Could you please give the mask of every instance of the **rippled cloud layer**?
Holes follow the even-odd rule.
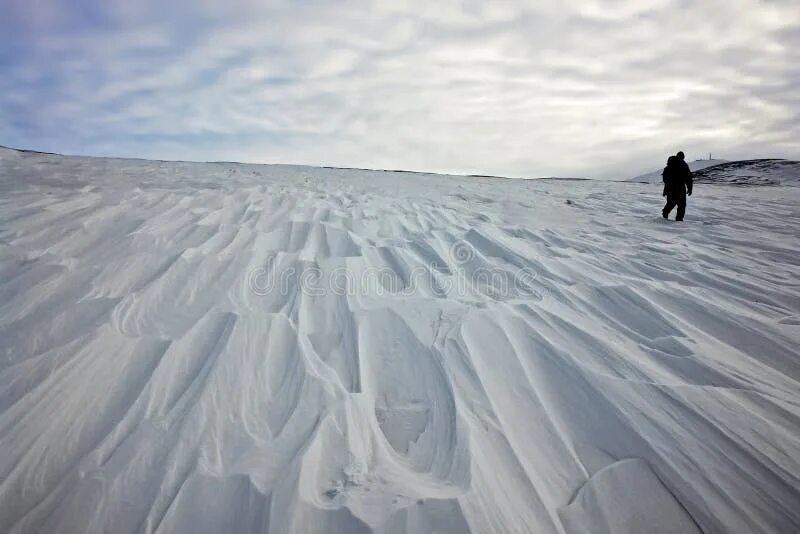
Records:
[[[534,176],[550,175],[624,178],[660,165],[666,154],[682,147],[690,157],[800,156],[800,8],[795,1],[712,0],[696,4],[675,0],[601,2],[592,0],[530,2],[506,0],[376,1],[227,2],[178,0],[174,1],[6,0],[0,33],[0,144],[71,153],[177,159],[276,162]]]

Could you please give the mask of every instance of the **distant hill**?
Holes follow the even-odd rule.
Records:
[[[705,168],[727,163],[730,161],[722,159],[710,159],[708,160],[696,160],[688,163],[690,169],[694,172]],[[661,176],[663,168],[631,178],[629,181],[653,183],[659,183],[663,180]]]
[[[755,159],[751,160],[730,161],[722,160],[700,160],[688,163],[694,174],[694,181],[698,183],[713,183],[733,185],[800,185],[800,162],[796,161],[779,159]],[[662,169],[633,178],[629,181],[652,183],[661,183],[661,175]]]
[[[705,168],[694,173],[694,181],[698,183],[719,183],[733,185],[800,185],[800,162],[796,161],[779,159],[758,159],[750,160],[734,161]]]

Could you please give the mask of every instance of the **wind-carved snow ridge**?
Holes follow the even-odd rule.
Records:
[[[796,532],[800,526],[800,188],[697,185],[683,224],[660,219],[661,198],[643,183],[498,179],[283,166],[173,163],[65,157],[1,150],[0,169],[0,532],[144,532],[399,533]]]

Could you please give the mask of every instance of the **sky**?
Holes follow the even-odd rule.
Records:
[[[800,3],[796,0],[610,0],[375,0],[371,1],[141,0],[0,0],[0,145],[72,154],[212,161],[303,164],[534,177],[551,176],[623,179],[661,167],[668,155],[682,149],[689,159],[773,157],[800,158]]]

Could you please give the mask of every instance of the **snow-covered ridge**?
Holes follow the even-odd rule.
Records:
[[[691,171],[695,172],[706,168],[728,163],[728,160],[720,159],[709,159],[707,160],[698,160],[687,162]],[[657,170],[653,171],[632,178],[628,181],[651,183],[662,183],[662,176],[663,166]]]
[[[724,160],[700,160],[688,163],[693,173],[695,182],[702,183],[755,186],[760,185],[786,185],[795,186],[800,185],[800,162],[791,160],[777,159],[757,159],[753,160],[728,161]],[[662,183],[662,169],[630,179],[635,182]]]
[[[800,330],[800,187],[698,187],[682,225],[660,219],[661,197],[644,183],[498,179],[286,166],[178,163],[68,157],[3,150],[0,154],[0,532],[45,532],[493,533],[680,532],[795,532],[800,526]]]
[[[730,185],[790,185],[795,186],[800,185],[800,162],[796,161],[777,159],[759,159],[753,160],[735,161],[703,169],[694,173],[694,181],[701,183],[720,183]]]

